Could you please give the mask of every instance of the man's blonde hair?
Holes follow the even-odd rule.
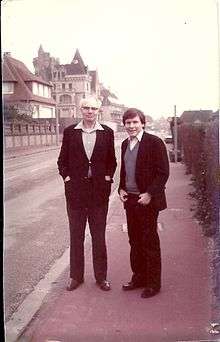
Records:
[[[99,109],[101,106],[101,101],[95,96],[87,96],[86,98],[82,98],[80,102],[80,108],[85,107],[93,107]]]

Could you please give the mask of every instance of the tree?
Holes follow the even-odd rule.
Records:
[[[33,116],[34,110],[34,106],[31,104],[27,103],[21,104],[23,103],[17,104],[8,104],[4,103],[3,106],[3,111],[4,121],[15,123],[17,122],[21,123],[22,121],[25,122],[33,122],[34,120],[32,116]]]

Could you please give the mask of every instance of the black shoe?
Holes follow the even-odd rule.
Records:
[[[131,281],[127,283],[122,285],[122,288],[124,291],[128,291],[143,287],[145,286],[139,283],[136,283],[132,281]]]
[[[153,296],[154,296],[160,292],[160,289],[156,288],[148,287],[146,287],[143,291],[141,295],[142,298],[149,298]]]
[[[66,288],[67,291],[72,291],[76,289],[78,287],[84,282],[82,281],[80,282],[74,279],[70,279],[70,281]]]
[[[110,282],[106,280],[102,280],[104,281],[97,281],[97,284],[100,288],[101,289],[104,291],[108,291],[111,290]]]

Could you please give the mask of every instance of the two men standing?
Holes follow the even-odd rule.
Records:
[[[97,121],[97,115],[100,104],[96,98],[92,97],[81,101],[82,121],[77,125],[71,125],[64,130],[63,142],[58,160],[59,171],[64,180],[70,232],[70,282],[66,290],[75,290],[84,280],[84,242],[86,222],[88,218],[92,242],[93,262],[95,279],[99,287],[103,290],[110,290],[110,284],[107,280],[107,257],[105,239],[106,218],[108,209],[108,203],[112,180],[117,165],[115,156],[113,131],[105,125],[100,125]],[[124,205],[127,219],[129,242],[131,247],[130,254],[131,269],[133,273],[131,281],[121,287],[126,291],[141,287],[145,288],[142,294],[143,298],[151,297],[159,292],[161,285],[161,261],[159,237],[157,231],[157,220],[159,211],[166,208],[166,202],[164,190],[169,173],[169,164],[164,143],[157,137],[144,132],[145,120],[144,114],[136,108],[130,108],[123,114],[123,122],[129,137],[122,143],[121,164],[119,192],[120,198]]]

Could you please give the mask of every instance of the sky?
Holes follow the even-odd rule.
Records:
[[[216,0],[67,0],[3,0],[1,4],[2,14],[1,30],[2,52],[9,51],[13,57],[24,62],[29,69],[34,72],[32,60],[36,56],[41,43],[44,51],[59,59],[62,64],[71,63],[77,47],[89,70],[98,70],[99,80],[116,95],[125,106],[138,108],[154,118],[173,116],[175,104],[177,115],[181,115],[184,110],[193,110],[206,109],[217,110],[219,106],[219,54],[217,12],[218,6]]]

